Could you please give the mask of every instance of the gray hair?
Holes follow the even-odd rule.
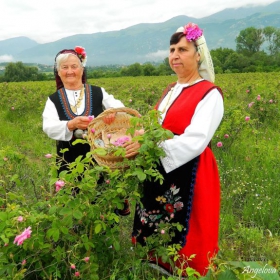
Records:
[[[79,57],[72,53],[63,53],[59,54],[56,58],[55,62],[55,66],[57,70],[60,68],[61,63],[65,62],[69,57],[71,55],[76,56],[78,59],[80,66],[83,67],[82,63],[79,58]]]

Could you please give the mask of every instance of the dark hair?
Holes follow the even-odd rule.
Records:
[[[182,32],[177,32],[173,34],[170,39],[170,45],[176,44],[180,41],[182,37],[187,36]],[[197,52],[198,49],[196,43],[193,41],[192,41],[196,49]]]
[[[170,45],[177,44],[181,39],[181,38],[185,36],[186,35],[182,32],[177,32],[173,34],[170,39]]]

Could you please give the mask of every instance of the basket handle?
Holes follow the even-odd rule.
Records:
[[[133,115],[137,117],[139,117],[142,115],[136,110],[131,108],[125,107],[121,107],[119,108],[111,108],[107,109],[100,114],[95,118],[92,120],[97,120],[101,119],[106,116],[112,113],[116,113],[120,112],[127,113],[131,115]]]

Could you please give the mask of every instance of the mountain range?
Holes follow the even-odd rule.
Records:
[[[164,22],[158,23],[142,23],[117,31],[101,32],[89,34],[79,34],[63,38],[59,40],[49,43],[40,44],[26,37],[18,37],[0,41],[0,56],[12,56],[14,61],[21,61],[24,63],[34,63],[52,65],[56,54],[60,50],[74,47],[78,45],[85,47],[88,57],[87,66],[116,65],[129,65],[137,62],[141,63],[150,62],[161,62],[168,56],[169,42],[170,36],[175,32],[177,28],[189,22],[197,23],[203,30],[209,49],[226,48],[235,49],[236,45],[235,39],[239,34],[240,31],[252,26],[256,28],[262,28],[268,26],[280,28],[280,0],[271,4],[264,6],[256,6],[252,7],[248,6],[234,9],[227,9],[204,18],[194,18],[183,15],[176,16]]]

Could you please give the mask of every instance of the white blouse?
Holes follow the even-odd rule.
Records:
[[[73,135],[73,131],[70,131],[67,126],[67,121],[62,121],[60,120],[55,106],[53,102],[48,98],[42,115],[43,119],[43,131],[51,138],[55,140],[66,141],[70,141]],[[105,109],[112,108],[117,108],[124,107],[124,105],[121,101],[116,99],[111,95],[106,92],[104,88],[101,88],[103,95],[102,105],[103,105]],[[76,91],[66,89],[66,92],[69,103],[74,106],[76,104],[80,94],[80,90]],[[82,114],[85,108],[85,98],[83,98],[81,102],[81,106],[77,110],[77,116]]]
[[[182,135],[175,135],[174,138],[164,141],[159,145],[164,149],[166,156],[161,158],[162,165],[167,173],[168,173],[188,162],[203,152],[209,143],[218,127],[222,119],[224,111],[223,99],[221,94],[217,89],[213,89],[198,103],[191,121],[190,125],[186,127]],[[171,97],[169,98],[168,94],[161,103],[158,109],[161,111],[167,110],[176,98],[181,92],[184,86],[185,88],[189,84],[179,84],[177,83],[174,88]],[[162,115],[161,123],[165,119],[166,111]]]

